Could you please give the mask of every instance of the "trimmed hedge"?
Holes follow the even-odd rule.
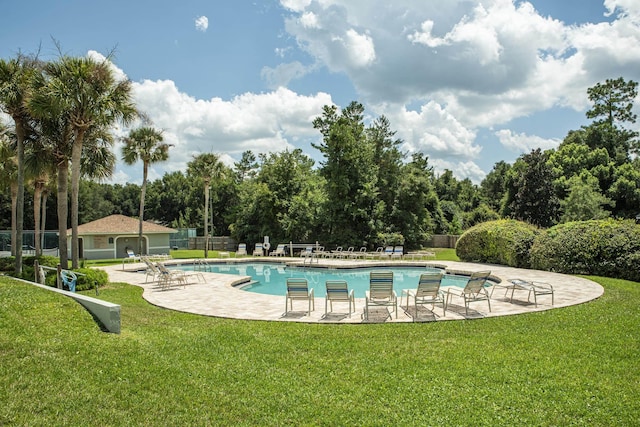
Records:
[[[585,274],[640,281],[640,226],[632,220],[621,220],[607,219],[573,222],[557,225],[543,232],[539,235],[531,249],[531,264],[533,268],[571,274]]]
[[[469,229],[459,237],[456,247],[456,254],[463,261],[489,263],[525,268],[530,268],[529,251],[536,237],[540,232],[538,228],[525,222],[514,220],[497,220],[479,224]]]

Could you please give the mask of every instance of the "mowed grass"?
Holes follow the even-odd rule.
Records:
[[[102,289],[99,297],[122,305],[122,334],[102,333],[89,314],[73,300],[5,277],[0,280],[0,425],[170,425],[469,425],[478,426],[549,425],[640,426],[640,283],[592,277],[606,288],[604,296],[587,304],[532,314],[477,320],[410,324],[338,325],[230,320],[181,313],[155,307],[142,300],[140,288],[116,283]]]

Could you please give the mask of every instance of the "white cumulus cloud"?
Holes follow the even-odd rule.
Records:
[[[553,148],[557,148],[561,141],[557,139],[547,139],[532,135],[527,135],[523,133],[514,133],[510,130],[504,129],[498,131],[495,133],[502,145],[509,149],[523,153],[529,152],[538,148],[545,150]]]
[[[208,28],[209,24],[209,22],[207,16],[202,15],[204,16],[197,17],[195,20],[195,26],[196,30],[203,32],[206,32]]]

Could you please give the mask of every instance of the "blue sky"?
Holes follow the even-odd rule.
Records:
[[[448,168],[458,176],[479,183],[498,160],[513,162],[519,155],[538,147],[545,149],[556,147],[568,131],[589,123],[584,114],[589,105],[585,89],[608,78],[640,79],[640,4],[635,0],[451,0],[447,1],[399,0],[391,2],[379,0],[155,1],[113,0],[107,3],[80,1],[24,1],[5,2],[0,19],[0,58],[12,58],[20,51],[54,60],[58,55],[54,39],[66,54],[104,56],[111,54],[115,69],[133,81],[136,102],[173,146],[169,161],[152,166],[152,180],[169,171],[184,170],[192,156],[202,152],[216,152],[230,165],[247,149],[260,154],[299,147],[318,162],[321,154],[309,145],[321,137],[310,123],[324,105],[333,103],[342,108],[354,100],[364,103],[369,119],[385,114],[404,143],[404,151],[425,153],[438,172]],[[118,165],[112,182],[141,182],[141,166]]]

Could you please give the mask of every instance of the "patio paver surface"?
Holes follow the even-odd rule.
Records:
[[[120,264],[102,268],[108,273],[110,282],[123,282],[143,287],[143,298],[153,305],[179,311],[203,315],[237,319],[276,321],[291,321],[317,323],[366,323],[362,318],[365,298],[356,298],[356,312],[348,318],[346,304],[334,304],[334,311],[324,318],[324,289],[315,289],[315,310],[308,316],[306,312],[307,304],[303,301],[294,301],[294,310],[285,315],[285,296],[276,296],[244,291],[233,286],[247,279],[242,276],[203,272],[205,283],[194,282],[186,285],[163,290],[155,282],[145,283],[144,264],[127,264],[125,271]],[[424,262],[406,261],[364,261],[325,259],[314,265],[332,267],[409,266],[445,266],[449,270],[458,270],[470,272],[491,270],[491,275],[501,279],[503,284],[514,278],[552,284],[555,293],[553,307],[550,295],[539,296],[537,308],[532,301],[527,303],[528,292],[524,291],[515,291],[513,303],[503,288],[496,288],[491,299],[491,313],[485,301],[472,303],[466,316],[463,300],[459,297],[453,297],[444,317],[440,306],[436,306],[432,313],[430,305],[416,309],[411,304],[408,311],[399,306],[397,319],[383,307],[370,309],[369,323],[394,322],[407,322],[418,321],[458,320],[520,314],[555,309],[588,302],[601,296],[605,291],[599,284],[580,277],[536,270],[520,269],[505,266],[446,261],[428,261]],[[263,261],[300,263],[300,258],[281,258],[275,259],[243,258],[238,262],[250,262]],[[171,260],[165,264],[189,263],[193,260]],[[221,262],[235,262],[239,260],[225,260]],[[211,262],[220,262],[212,258]]]

